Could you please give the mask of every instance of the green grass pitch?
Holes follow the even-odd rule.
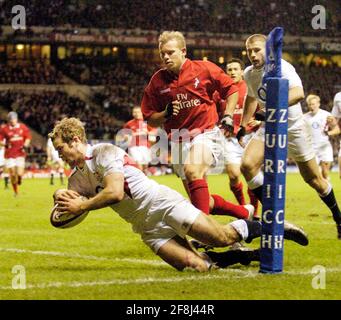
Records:
[[[284,273],[277,275],[266,275],[258,273],[259,267],[257,263],[253,263],[248,267],[237,265],[225,270],[217,270],[203,275],[190,270],[179,272],[164,263],[143,244],[138,235],[132,232],[129,224],[119,218],[117,214],[109,209],[94,211],[78,226],[65,230],[54,229],[50,224],[49,215],[52,205],[52,193],[59,186],[50,186],[48,179],[24,180],[20,196],[14,198],[11,190],[4,190],[1,181],[0,200],[0,299],[141,299],[169,300],[174,299],[221,299],[341,299],[341,241],[336,239],[336,229],[330,213],[313,190],[305,184],[299,174],[291,173],[287,175],[287,196],[286,219],[305,228],[310,238],[310,246],[304,247],[286,241],[284,249]],[[228,188],[227,175],[209,176],[210,191],[235,201]],[[162,176],[154,179],[183,193],[181,182],[174,176]],[[341,204],[341,184],[337,173],[332,173],[331,178],[336,196]],[[16,285],[24,274],[26,279],[26,289],[14,289]],[[314,273],[314,266],[321,266],[325,272]],[[225,222],[232,221],[227,217],[218,217],[218,221]],[[251,246],[256,247],[260,241],[254,241]],[[16,268],[24,268],[20,274]]]

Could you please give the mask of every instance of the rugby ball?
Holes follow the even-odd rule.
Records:
[[[89,212],[90,211],[85,211],[85,212],[79,215],[77,215],[66,213],[63,214],[58,211],[58,204],[56,204],[53,208],[50,215],[50,221],[52,225],[53,226],[57,228],[70,228],[75,226],[82,222],[87,216]]]

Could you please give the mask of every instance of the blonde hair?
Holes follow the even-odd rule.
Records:
[[[312,94],[308,95],[306,98],[306,102],[309,104],[311,100],[316,99],[319,103],[320,101],[320,97],[316,95]]]
[[[267,36],[263,34],[254,34],[250,36],[246,39],[245,44],[246,47],[249,43],[257,42],[255,41],[261,41],[265,43],[267,39]]]
[[[82,142],[86,143],[87,139],[86,138],[85,129],[83,123],[78,119],[73,117],[71,118],[64,118],[60,121],[57,122],[52,131],[48,135],[49,139],[50,137],[53,142],[56,138],[59,138],[64,142],[68,144],[72,141],[75,136],[79,137]]]
[[[159,48],[160,47],[166,43],[171,40],[176,40],[180,48],[186,48],[186,41],[184,36],[181,32],[177,31],[165,31],[161,33],[158,40],[159,44]]]

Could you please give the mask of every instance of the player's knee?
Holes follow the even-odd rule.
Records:
[[[227,167],[226,169],[230,182],[231,185],[237,184],[239,180],[240,175],[241,173],[239,168],[231,168]]]
[[[184,175],[185,173],[186,180],[190,182],[198,179],[202,179],[204,175],[204,170],[198,165],[186,164],[188,165],[184,165]]]
[[[229,175],[230,186],[232,187],[239,184],[240,179],[239,177],[241,176],[237,175]]]
[[[240,169],[243,175],[244,175],[250,172],[254,167],[255,166],[253,160],[252,162],[250,158],[247,158],[243,159]]]
[[[326,184],[326,182],[323,178],[321,174],[315,173],[317,174],[314,174],[304,178],[305,182],[320,193],[322,193],[325,188]]]
[[[182,271],[187,268],[195,270],[199,272],[207,272],[209,269],[209,264],[202,258],[193,253],[191,253],[191,254],[187,256],[187,260],[184,266],[181,270]]]
[[[216,231],[213,239],[211,244],[215,247],[224,247],[229,245],[230,243],[229,238],[225,231],[222,228]]]

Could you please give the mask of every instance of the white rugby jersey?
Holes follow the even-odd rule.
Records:
[[[68,180],[68,189],[76,191],[80,194],[87,197],[93,197],[104,188],[103,180],[105,176],[114,173],[122,173],[124,176],[124,190],[125,192],[124,199],[118,203],[112,205],[111,208],[117,212],[120,216],[128,222],[133,223],[144,217],[144,213],[148,212],[153,198],[157,191],[158,184],[154,181],[146,177],[143,172],[135,167],[133,162],[124,150],[118,147],[108,143],[102,143],[92,146],[88,145],[86,152],[86,160],[83,169],[75,167]]]
[[[5,149],[4,147],[0,147],[0,166],[3,166],[4,164],[4,157]]]
[[[338,92],[335,96],[334,98],[332,111],[331,114],[338,119],[341,119],[341,92]],[[340,144],[339,157],[341,157],[341,138],[340,140]]]
[[[340,119],[341,117],[341,92],[339,92],[335,95],[333,103],[333,107],[331,113],[333,116]]]
[[[327,134],[326,135],[327,123],[327,117],[331,116],[331,113],[325,110],[321,109],[319,109],[317,113],[314,115],[313,113],[309,112],[305,114],[304,113],[304,118],[307,123],[308,123],[310,130],[311,131],[313,140],[314,148],[319,148],[326,145],[330,144],[329,138]]]
[[[264,67],[260,69],[255,69],[252,64],[246,68],[244,72],[244,78],[246,82],[248,91],[247,94],[249,96],[257,99],[258,103],[263,107],[265,107],[265,103],[266,95],[263,87],[262,86],[262,80],[264,73]],[[295,87],[303,87],[302,82],[295,69],[291,64],[286,61],[282,59],[281,61],[282,71],[282,78],[288,79],[289,83],[289,89]],[[298,103],[289,107],[288,116],[288,126],[291,127],[297,119],[298,120],[303,114],[301,106],[302,104]]]
[[[47,149],[48,147],[51,151],[51,157],[53,161],[59,161],[62,159],[59,156],[59,155],[58,151],[54,148],[53,143],[51,139],[52,138],[48,138],[47,143]]]

